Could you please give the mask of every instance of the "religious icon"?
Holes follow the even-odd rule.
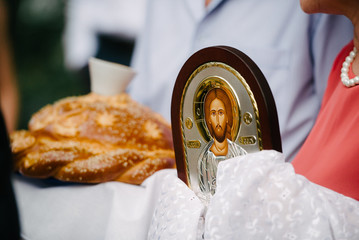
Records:
[[[216,179],[218,163],[227,159],[266,149],[273,149],[281,151],[281,143],[276,108],[270,89],[263,75],[253,61],[239,50],[224,46],[216,46],[203,49],[194,54],[186,62],[179,73],[173,92],[171,113],[173,138],[175,150],[178,176],[207,204],[216,189]]]
[[[212,140],[208,142],[200,154],[198,167],[199,181],[199,185],[202,192],[214,194],[215,192],[217,167],[219,162],[230,158],[246,154],[246,150],[233,141],[231,132],[233,123],[232,105],[229,97],[223,89],[219,88],[212,88],[206,95],[204,102],[205,119],[206,125],[210,133]]]

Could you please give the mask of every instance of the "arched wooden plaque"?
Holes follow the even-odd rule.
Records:
[[[185,63],[179,73],[173,90],[171,110],[171,119],[178,175],[198,196],[206,201],[215,191],[216,182],[215,180],[218,162],[236,156],[266,149],[271,149],[282,151],[276,106],[269,86],[263,74],[254,62],[243,52],[228,46],[215,46],[202,49],[191,56]]]

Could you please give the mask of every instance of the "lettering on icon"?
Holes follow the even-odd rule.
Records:
[[[197,108],[196,111],[197,116],[201,116],[201,109],[199,108]]]
[[[186,144],[188,148],[200,148],[201,146],[201,145],[200,141],[196,140],[188,140]]]
[[[253,118],[251,114],[252,113],[247,112],[243,115],[243,119],[244,123],[248,125],[252,122]]]
[[[242,136],[241,138],[240,136],[238,140],[240,144],[247,145],[251,145],[256,143],[256,137],[254,136]]]
[[[187,117],[185,121],[185,124],[188,129],[192,129],[193,125],[193,120],[192,122],[191,118]]]

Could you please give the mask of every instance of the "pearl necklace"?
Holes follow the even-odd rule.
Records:
[[[342,66],[341,71],[341,80],[344,85],[345,86],[349,88],[350,87],[352,87],[358,84],[359,84],[359,76],[356,76],[350,80],[348,74],[350,64],[352,63],[357,53],[357,50],[354,46],[354,48],[346,58]]]

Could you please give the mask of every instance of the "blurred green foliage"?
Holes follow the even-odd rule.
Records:
[[[70,72],[65,66],[64,62],[63,35],[66,18],[66,0],[7,0],[9,8],[10,26],[17,78],[20,94],[20,112],[19,116],[18,129],[27,129],[27,125],[32,115],[47,104],[51,104],[60,99],[69,96],[77,96],[89,93],[89,72],[87,66],[75,72]],[[134,46],[134,41],[122,39],[109,35],[102,35],[98,33],[97,38],[99,45],[95,57],[106,60],[129,66]]]
[[[75,72],[69,72],[64,65],[62,38],[65,20],[65,7],[66,1],[58,0],[45,1],[43,0],[21,0],[13,3],[12,14],[12,42],[18,83],[20,94],[20,111],[18,129],[26,129],[31,115],[47,104],[52,103],[64,97],[84,94],[88,92],[87,87]]]

